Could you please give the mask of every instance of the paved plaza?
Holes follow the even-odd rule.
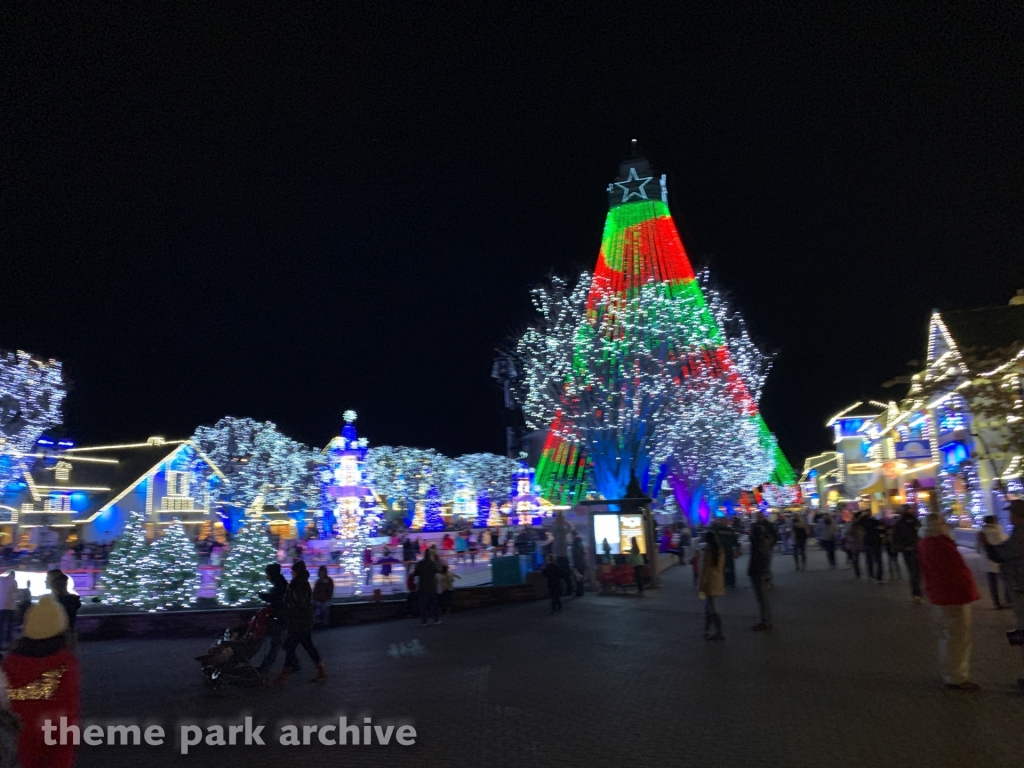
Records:
[[[812,552],[809,572],[794,573],[791,559],[776,554],[773,633],[752,633],[756,603],[745,579],[721,600],[727,641],[707,644],[702,638],[702,607],[692,587],[689,568],[673,568],[664,576],[664,587],[641,598],[591,595],[567,602],[563,614],[551,616],[545,601],[478,610],[449,616],[442,625],[421,628],[412,620],[326,630],[314,635],[331,675],[326,684],[309,684],[310,664],[282,690],[236,691],[221,697],[205,692],[194,657],[207,647],[203,640],[150,640],[83,643],[83,720],[158,722],[169,730],[178,720],[234,722],[246,713],[267,725],[268,747],[196,747],[184,758],[175,747],[82,747],[79,766],[387,766],[644,766],[648,765],[769,766],[1020,766],[1024,749],[1024,699],[1016,695],[1013,682],[1024,668],[1003,634],[1012,626],[1012,612],[990,610],[987,594],[975,606],[974,678],[983,688],[977,693],[945,691],[937,676],[930,608],[911,603],[906,581],[881,586],[853,579],[850,570],[826,571],[821,553]],[[381,723],[413,723],[419,735],[415,747],[275,746],[278,721],[335,723],[340,714]],[[425,653],[393,657],[388,649],[417,641]]]

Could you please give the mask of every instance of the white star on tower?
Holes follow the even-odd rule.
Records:
[[[614,185],[621,188],[623,192],[622,202],[625,203],[634,196],[643,199],[648,199],[645,189],[646,184],[651,181],[654,177],[638,177],[637,173],[635,168],[631,167],[627,179],[623,182],[615,182]],[[636,188],[631,190],[630,185],[634,182],[640,182]]]

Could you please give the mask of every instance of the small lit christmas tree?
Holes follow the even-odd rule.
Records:
[[[276,562],[276,552],[260,523],[251,517],[247,517],[236,536],[232,539],[229,553],[223,567],[217,593],[217,599],[220,604],[226,606],[234,606],[258,602],[257,593],[265,587],[265,569],[267,565]]]
[[[150,611],[189,607],[195,604],[201,579],[198,558],[194,545],[188,537],[180,521],[176,519],[152,545],[148,554],[139,565],[139,578],[140,588],[147,597],[146,604]]]
[[[423,510],[424,516],[424,521],[422,530],[426,532],[444,530],[445,524],[441,515],[442,509],[442,505],[439,492],[436,486],[432,484],[428,490]]]
[[[138,512],[132,512],[126,525],[109,556],[108,562],[101,580],[101,600],[103,604],[141,608],[145,607],[147,594],[142,591],[140,584],[140,566],[147,556],[149,549],[143,527],[143,518]]]

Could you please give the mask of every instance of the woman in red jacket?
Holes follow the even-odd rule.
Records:
[[[970,660],[972,647],[971,604],[980,597],[972,574],[958,550],[948,526],[940,515],[933,513],[926,517],[922,538],[917,545],[920,568],[924,581],[924,588],[929,602],[936,606],[941,625],[940,658],[943,679],[947,688],[963,690],[976,690],[980,687],[970,680]]]
[[[66,647],[68,619],[63,607],[50,596],[45,596],[27,612],[23,626],[23,636],[2,663],[8,682],[8,695],[12,709],[22,722],[18,746],[18,757],[22,768],[71,768],[74,761],[74,744],[59,745],[59,729],[61,716],[67,718],[67,723],[77,725],[79,717],[80,676],[78,659]],[[44,733],[43,728],[46,719],[57,729]],[[47,735],[54,744],[46,745]]]

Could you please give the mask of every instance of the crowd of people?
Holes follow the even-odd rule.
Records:
[[[818,541],[830,569],[836,569],[836,549],[846,554],[846,565],[858,580],[864,575],[878,584],[902,580],[905,568],[911,599],[919,605],[927,600],[934,608],[940,635],[939,654],[942,681],[948,689],[971,691],[979,689],[969,675],[972,644],[972,604],[981,598],[974,577],[955,541],[951,529],[941,514],[927,514],[922,525],[915,510],[905,505],[897,515],[874,516],[868,511],[856,511],[846,520],[842,514],[820,513],[812,526],[801,514],[788,515],[774,521],[757,512],[746,528],[740,518],[715,520],[699,537],[692,556],[686,550],[692,534],[686,526],[677,536],[680,562],[688,561],[693,569],[694,584],[705,607],[704,635],[709,642],[725,639],[716,600],[735,584],[735,559],[741,555],[741,534],[749,539],[748,575],[759,610],[759,622],[751,628],[756,631],[771,631],[772,556],[777,551],[792,555],[796,571],[806,570],[806,546],[812,536]],[[994,609],[1013,608],[1017,628],[1007,634],[1010,644],[1024,647],[1024,501],[1016,500],[1008,505],[1014,534],[1007,536],[994,516],[986,517],[977,537],[976,550],[984,555],[988,588]],[[1024,675],[1016,683],[1024,694]]]

